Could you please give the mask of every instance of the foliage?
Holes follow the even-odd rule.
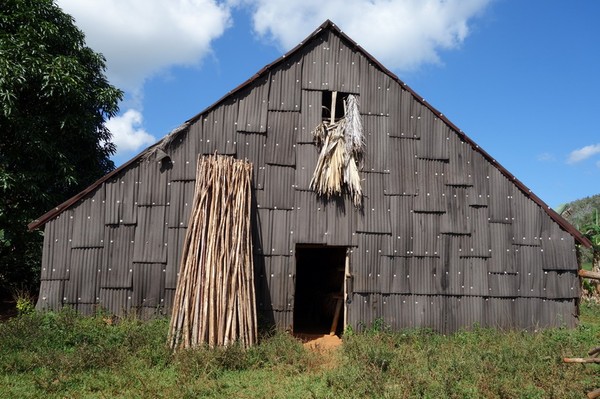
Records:
[[[598,194],[593,196],[587,197],[568,203],[561,205],[557,210],[557,212],[584,234],[593,242],[594,240],[589,234],[589,227],[594,225],[598,226],[598,215],[600,212],[600,194]],[[580,248],[581,263],[592,262],[593,258],[593,251],[586,248]],[[596,239],[597,242],[596,249],[600,243],[600,235],[598,235]]]
[[[26,290],[16,290],[13,296],[15,300],[16,304],[16,309],[19,315],[24,315],[33,313],[35,310],[35,304],[34,299],[30,293]]]
[[[122,92],[109,84],[104,76],[105,62],[104,57],[86,46],[83,33],[75,26],[72,18],[60,10],[53,0],[5,0],[0,3],[0,129],[2,133],[0,144],[0,292],[8,292],[8,287],[25,284],[28,288],[35,288],[41,250],[41,232],[28,233],[26,226],[34,219],[79,191],[115,167],[109,157],[115,150],[110,133],[104,125],[105,120],[117,113]]]
[[[334,353],[315,353],[306,351],[302,345],[287,333],[277,332],[263,336],[259,344],[247,350],[238,345],[213,349],[206,347],[172,353],[166,345],[169,320],[159,319],[143,322],[134,318],[114,319],[100,313],[91,317],[84,317],[69,309],[56,313],[22,315],[0,324],[0,389],[3,398],[124,397],[189,398],[193,397],[302,398],[310,397],[379,398],[394,397],[477,398],[481,397],[540,398],[578,398],[600,385],[598,377],[599,365],[571,365],[562,363],[561,358],[567,356],[584,356],[600,339],[600,306],[588,303],[581,307],[583,324],[575,329],[552,329],[533,334],[516,331],[501,331],[477,328],[446,336],[427,330],[409,330],[392,333],[381,320],[365,329],[364,333],[353,332],[344,336],[344,345]]]
[[[582,230],[585,236],[589,239],[592,244],[592,271],[600,272],[600,230],[599,215],[597,210],[594,211],[595,217],[593,222],[585,226]],[[583,279],[583,287],[589,298],[592,299],[598,300],[600,296],[600,284],[598,280],[594,279]]]
[[[587,238],[589,238],[595,251],[600,251],[600,225],[597,220],[596,222],[587,225],[582,228],[583,232]]]
[[[581,230],[584,226],[593,224],[595,220],[595,215],[594,211],[596,210],[600,213],[600,194],[598,194],[593,196],[582,198],[563,205],[561,207],[562,212],[559,212],[572,224],[577,228]]]

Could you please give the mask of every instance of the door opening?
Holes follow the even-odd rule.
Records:
[[[344,281],[346,258],[346,247],[314,246],[300,246],[296,247],[296,281],[294,305],[294,333],[305,334],[326,334],[330,333],[336,314],[336,308],[340,308],[338,312],[337,326],[335,330],[336,335],[341,335],[344,327]]]

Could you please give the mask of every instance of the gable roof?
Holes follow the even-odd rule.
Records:
[[[327,30],[339,36],[348,47],[360,53],[375,66],[406,90],[421,104],[432,112],[445,123],[463,140],[495,167],[530,199],[538,205],[562,228],[574,237],[577,242],[587,247],[591,247],[591,242],[574,227],[537,196],[532,191],[513,175],[441,113],[372,56],[338,28],[333,22],[327,20],[303,41],[287,53],[264,67],[246,81],[226,94],[219,100],[188,120],[161,140],[143,151],[127,162],[101,178],[79,193],[28,224],[29,231],[40,227],[74,205],[104,183],[160,146],[175,137],[180,132],[185,130],[202,116],[217,107],[233,95],[240,92],[289,58],[297,53],[323,31]]]

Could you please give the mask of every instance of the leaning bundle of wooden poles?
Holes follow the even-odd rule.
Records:
[[[173,350],[204,345],[215,346],[225,346],[238,342],[245,347],[253,345],[257,338],[257,326],[253,272],[251,230],[251,188],[252,164],[230,157],[214,155],[206,157],[200,156],[198,160],[194,200],[183,248],[179,275],[174,300],[169,333],[169,344]]]

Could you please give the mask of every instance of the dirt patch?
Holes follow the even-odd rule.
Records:
[[[319,360],[317,370],[330,370],[335,368],[339,365],[340,359],[340,352],[338,348],[342,346],[342,341],[339,336],[326,334],[297,334],[296,337],[302,341],[304,347],[315,354]]]
[[[300,334],[296,336],[302,341],[305,348],[315,351],[319,352],[323,352],[332,350],[338,347],[343,343],[340,337],[336,335],[322,334]]]

